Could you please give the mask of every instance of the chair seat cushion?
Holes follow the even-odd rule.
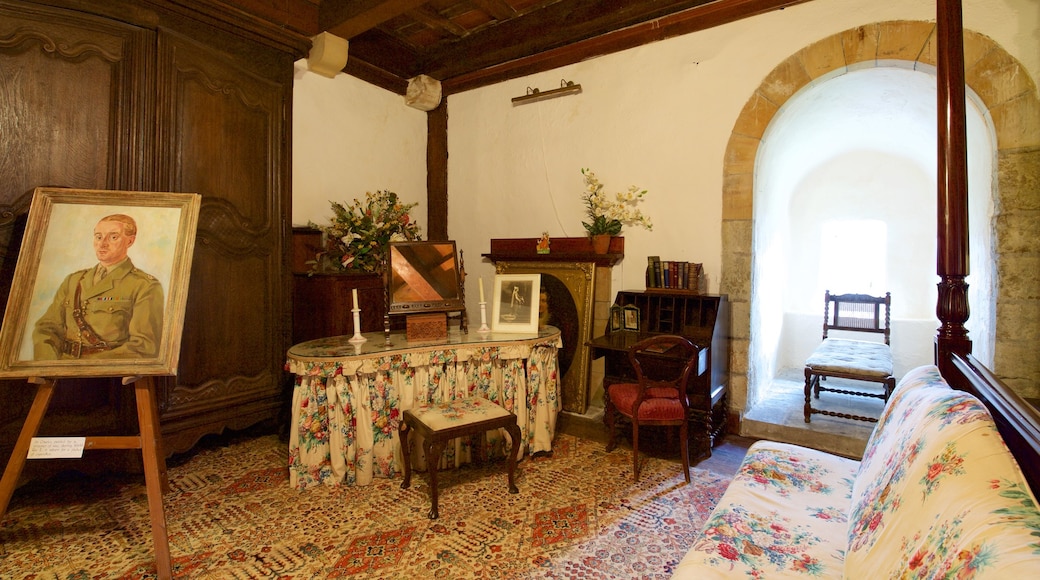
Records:
[[[684,419],[682,404],[675,398],[676,388],[648,388],[642,404],[639,408],[638,419],[643,420],[680,420]],[[639,385],[632,383],[618,383],[609,386],[609,395],[616,409],[627,416],[633,416],[633,406],[639,391]]]
[[[853,373],[883,379],[893,375],[894,369],[890,346],[883,343],[856,340],[828,338],[821,343],[806,361],[806,367],[816,372],[830,372]]]
[[[508,416],[510,413],[502,407],[486,399],[478,397],[471,397],[436,403],[423,404],[410,411],[416,418],[433,431],[459,427]]]

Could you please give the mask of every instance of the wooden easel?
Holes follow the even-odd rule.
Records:
[[[165,580],[172,578],[172,567],[162,496],[169,488],[166,470],[165,457],[161,451],[161,438],[154,378],[134,376],[122,378],[122,385],[134,384],[140,433],[135,436],[91,436],[85,438],[84,450],[99,449],[141,449],[147,494],[159,578]],[[38,385],[37,392],[16,444],[0,482],[0,520],[5,514],[27,459],[31,442],[37,433],[58,381],[54,379],[29,378],[29,382]]]

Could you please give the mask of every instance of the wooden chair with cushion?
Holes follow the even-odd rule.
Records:
[[[880,296],[857,294],[833,295],[826,290],[823,332],[823,341],[806,361],[804,372],[805,378],[804,397],[804,422],[809,423],[813,413],[855,420],[877,422],[875,418],[824,410],[812,407],[812,397],[819,399],[821,392],[831,392],[855,396],[879,398],[887,402],[895,386],[893,361],[890,346],[890,293]],[[825,387],[822,383],[828,376],[882,384],[881,392],[854,389]],[[828,337],[831,330],[846,331],[883,335],[883,342]]]
[[[629,359],[637,377],[637,383],[617,383],[609,385],[605,398],[605,416],[610,436],[605,450],[610,453],[616,446],[616,425],[619,414],[632,423],[633,468],[634,479],[638,481],[640,466],[638,455],[640,426],[679,426],[681,458],[686,481],[690,483],[689,436],[690,411],[687,390],[687,382],[698,366],[699,347],[683,336],[663,334],[650,337],[631,346],[628,351]],[[683,360],[682,364],[673,364],[675,359]],[[667,352],[669,361],[663,356]]]
[[[507,459],[508,481],[508,492],[514,494],[519,493],[514,478],[520,446],[521,435],[516,416],[494,402],[478,397],[469,397],[438,403],[423,404],[414,409],[404,411],[400,431],[402,455],[404,466],[402,489],[410,487],[411,469],[409,434],[413,430],[423,437],[423,445],[430,482],[431,506],[428,516],[432,520],[439,518],[437,474],[441,456],[448,441],[460,437],[472,435],[483,435],[489,430],[505,428],[511,440],[511,450]]]

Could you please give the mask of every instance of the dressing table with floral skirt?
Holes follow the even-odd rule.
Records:
[[[409,342],[403,333],[364,333],[365,343],[350,342],[350,335],[313,340],[295,345],[288,352],[286,370],[295,374],[289,437],[290,485],[301,490],[316,485],[367,485],[376,477],[389,478],[404,472],[398,432],[403,411],[424,403],[478,395],[493,401],[517,416],[521,434],[521,455],[551,451],[560,404],[560,377],[557,351],[562,345],[559,328],[546,326],[531,334],[506,333],[450,332],[445,340]],[[468,463],[474,442],[460,439],[449,445],[441,460],[440,469]],[[486,441],[492,455],[502,455],[503,433],[489,433]],[[421,445],[413,444],[412,467],[426,469]]]

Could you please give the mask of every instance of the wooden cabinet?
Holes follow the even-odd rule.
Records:
[[[357,290],[360,311],[361,332],[379,332],[384,330],[385,295],[382,276],[378,274],[294,274],[293,307],[293,344],[319,338],[353,334],[352,290]]]
[[[705,431],[691,431],[694,435],[706,432],[712,446],[725,429],[727,418],[728,381],[730,348],[729,343],[729,304],[726,295],[704,295],[675,290],[649,289],[645,291],[621,291],[616,295],[615,306],[634,306],[639,309],[640,331],[612,331],[590,342],[593,358],[605,357],[604,391],[610,384],[633,381],[636,377],[627,357],[627,348],[642,339],[654,334],[678,334],[688,338],[701,348],[699,365],[696,376],[688,382],[691,411],[705,425]]]
[[[291,335],[289,256],[290,156],[293,63],[310,49],[307,39],[255,20],[225,23],[244,16],[208,14],[217,5],[164,2],[49,0],[45,3],[0,0],[0,95],[0,126],[5,128],[0,174],[0,293],[5,302],[33,187],[44,185],[82,188],[200,193],[202,198],[177,377],[159,379],[159,403],[165,452],[187,451],[203,435],[274,420],[288,403],[283,366]],[[67,388],[60,382],[53,410],[64,417],[44,422],[44,434],[87,434],[107,430],[102,415],[131,426],[134,420],[132,390],[117,386]],[[6,461],[34,391],[19,381],[0,382],[0,460]]]
[[[293,227],[291,244],[293,280],[292,337],[293,344],[324,337],[353,334],[352,291],[357,289],[362,332],[379,332],[384,330],[384,314],[386,310],[386,299],[383,274],[375,273],[359,273],[315,274],[308,263],[321,250],[322,236],[321,230],[310,227]],[[391,318],[391,330],[404,329],[403,317],[396,316]]]

